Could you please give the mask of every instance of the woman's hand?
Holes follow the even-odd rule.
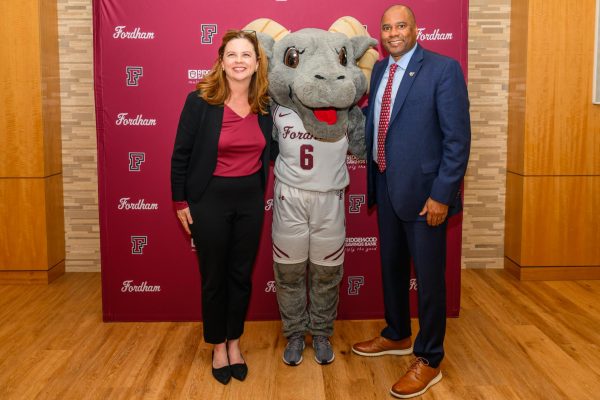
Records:
[[[188,225],[193,224],[193,220],[190,211],[189,207],[179,210],[177,210],[177,216],[186,232],[191,235],[190,226]]]

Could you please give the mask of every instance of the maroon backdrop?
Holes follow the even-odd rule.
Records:
[[[378,0],[351,2],[344,0],[319,1],[271,0],[201,2],[194,0],[128,0],[94,0],[94,68],[97,123],[103,305],[103,314],[106,321],[200,320],[200,280],[193,244],[180,227],[170,200],[170,157],[179,116],[186,95],[213,64],[222,35],[227,29],[240,28],[256,18],[272,18],[291,31],[307,27],[327,29],[337,18],[348,15],[357,18],[377,40],[380,15],[392,2]],[[376,217],[365,205],[365,162],[348,157],[352,181],[347,191],[347,231],[345,273],[341,288],[339,317],[344,319],[381,318],[383,314]],[[418,40],[425,48],[457,58],[466,73],[468,0],[405,0],[415,11],[419,28]],[[248,319],[279,319],[273,283],[270,234],[272,197],[272,176],[266,199],[266,215],[261,244],[253,275],[253,292]],[[447,287],[449,316],[458,316],[460,300],[460,259],[462,214],[450,219],[448,230]],[[417,284],[413,281],[413,307]]]

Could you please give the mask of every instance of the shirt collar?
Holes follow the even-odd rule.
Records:
[[[406,70],[412,56],[416,50],[417,44],[416,42],[415,44],[411,50],[410,50],[402,56],[400,58],[398,61],[395,61],[391,55],[388,58],[388,67],[395,63],[399,65],[397,66],[401,68],[404,70]]]

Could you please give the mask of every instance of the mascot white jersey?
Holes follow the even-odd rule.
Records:
[[[275,163],[274,174],[278,180],[290,186],[311,191],[324,192],[346,188],[349,182],[349,176],[346,164],[346,155],[348,148],[348,141],[345,136],[334,142],[319,140],[306,131],[299,115],[291,109],[278,105],[272,110],[274,123],[278,131],[279,155]]]

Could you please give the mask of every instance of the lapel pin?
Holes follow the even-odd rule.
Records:
[[[409,76],[412,77],[415,75],[415,72],[409,72]]]

